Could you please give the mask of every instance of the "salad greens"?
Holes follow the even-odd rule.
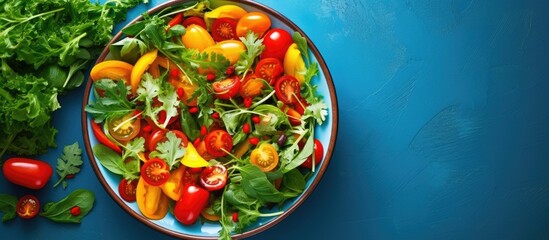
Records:
[[[57,202],[49,202],[45,204],[42,208],[42,212],[40,212],[40,216],[45,217],[55,222],[66,223],[80,223],[83,218],[90,212],[93,207],[94,203],[95,197],[94,193],[88,190],[84,189],[77,189],[72,192],[66,197],[62,199]],[[80,208],[80,214],[76,215],[71,214],[71,209],[76,206]]]
[[[4,137],[0,138],[0,160],[4,154],[33,155],[43,153],[50,147],[56,147],[55,136],[58,132],[52,125],[52,113],[61,107],[58,101],[58,96],[81,85],[84,80],[84,72],[100,53],[104,46],[111,38],[114,24],[123,21],[127,10],[147,0],[108,0],[103,5],[89,0],[36,0],[30,1],[8,0],[0,0],[0,57],[0,134]]]
[[[67,187],[67,183],[65,179],[72,175],[73,176],[80,172],[80,168],[83,163],[82,158],[82,150],[79,146],[77,141],[74,144],[68,145],[64,147],[63,153],[60,158],[57,159],[57,163],[56,170],[60,178],[53,186],[54,187],[61,183],[64,189]]]

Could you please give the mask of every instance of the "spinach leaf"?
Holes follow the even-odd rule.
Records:
[[[189,111],[187,106],[183,104],[180,104],[180,122],[182,130],[188,137],[190,139],[195,139],[200,136],[200,128],[197,122]]]
[[[304,191],[306,184],[305,178],[298,169],[293,169],[287,173],[283,176],[281,191],[284,195],[285,196],[289,198],[298,196]]]
[[[120,175],[127,179],[137,179],[140,178],[138,174],[140,170],[131,164],[125,165],[123,159],[118,153],[106,146],[101,144],[98,144],[93,147],[93,152],[99,161],[102,166],[106,168],[110,171],[115,174]]]
[[[229,203],[235,206],[242,205],[242,206],[247,207],[253,204],[258,201],[256,199],[252,198],[245,193],[243,188],[241,185],[235,184],[229,184],[227,188],[224,193],[224,199]]]
[[[257,166],[253,165],[247,165],[239,168],[240,172],[242,176],[242,180],[241,182],[244,192],[249,196],[258,200],[268,202],[273,202],[277,203],[283,201],[284,197],[282,193],[277,190],[274,186],[268,179],[264,172],[261,171]]]
[[[16,216],[16,207],[18,199],[15,196],[7,194],[0,194],[0,212],[4,212],[4,216],[2,218],[2,222],[6,222],[15,218]]]
[[[55,222],[68,223],[80,223],[83,217],[87,215],[93,207],[95,197],[93,192],[83,189],[77,189],[71,193],[63,199],[57,202],[49,202],[43,206],[43,210],[39,215],[49,219]],[[80,209],[80,214],[74,217],[70,212],[70,210],[77,205]]]

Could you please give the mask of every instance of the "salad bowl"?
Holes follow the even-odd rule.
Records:
[[[265,217],[260,217],[240,231],[231,232],[231,238],[242,238],[251,236],[266,230],[280,222],[300,206],[314,190],[321,180],[323,175],[327,171],[335,145],[337,136],[338,114],[337,100],[334,85],[327,65],[318,50],[313,43],[301,29],[289,19],[269,7],[253,1],[211,1],[210,9],[224,5],[236,5],[250,12],[260,12],[266,14],[271,22],[271,28],[278,28],[283,29],[290,33],[296,33],[306,40],[310,62],[318,64],[318,73],[312,77],[310,83],[315,86],[316,91],[325,104],[325,118],[322,123],[314,126],[314,139],[323,145],[322,161],[315,166],[312,171],[307,172],[308,176],[302,193],[273,206],[260,208],[260,212],[265,213]],[[147,217],[141,212],[137,203],[125,201],[119,191],[119,185],[123,177],[119,174],[115,174],[103,165],[98,157],[98,153],[94,147],[102,142],[93,132],[93,118],[89,111],[89,105],[96,100],[94,87],[97,82],[91,79],[86,84],[82,108],[82,126],[86,151],[91,165],[99,181],[110,196],[123,210],[144,224],[162,233],[179,238],[194,239],[218,239],[222,227],[219,222],[200,219],[193,224],[183,225],[173,214],[174,202],[170,207],[170,212],[158,219]],[[171,1],[160,5],[148,11],[148,15],[153,15],[164,12],[169,9],[184,5],[191,5],[195,1]],[[114,37],[98,58],[97,63],[114,58],[110,47],[125,37],[125,33],[119,32]],[[129,23],[128,27],[142,20],[144,16],[140,16]]]

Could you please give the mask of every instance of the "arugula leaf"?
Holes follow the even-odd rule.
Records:
[[[95,87],[103,92],[103,98],[96,90],[94,94],[96,97],[95,101],[90,102],[85,108],[85,111],[89,113],[94,118],[96,122],[101,123],[107,119],[116,118],[120,118],[134,111],[134,106],[128,99],[129,90],[123,81],[118,81],[116,82],[110,79],[101,79],[95,83]]]
[[[60,177],[58,181],[53,185],[54,189],[59,183],[62,183],[64,190],[67,186],[65,179],[68,175],[72,175],[76,174],[80,172],[80,168],[83,163],[82,158],[82,149],[80,149],[78,142],[73,143],[75,144],[65,146],[61,157],[57,159],[57,173]]]
[[[66,197],[57,202],[49,202],[44,205],[43,210],[39,215],[49,219],[54,222],[69,223],[80,223],[83,218],[90,212],[93,207],[95,197],[94,193],[88,190],[82,189],[77,189],[71,193]],[[70,210],[77,205],[80,209],[80,214],[74,217],[70,212]]]
[[[265,47],[263,44],[263,39],[256,34],[252,31],[248,31],[245,37],[240,37],[240,39],[246,48],[246,52],[242,53],[239,59],[235,65],[235,70],[238,75],[243,75],[243,79],[249,70],[252,66],[256,58],[264,51]]]
[[[313,103],[306,108],[304,114],[302,118],[304,121],[309,118],[314,118],[315,121],[321,126],[326,119],[327,114],[328,116],[328,110],[327,112],[328,107],[323,101],[319,101],[314,103]]]
[[[6,194],[0,194],[0,212],[3,212],[4,216],[2,218],[2,222],[6,222],[15,218],[16,216],[16,206],[18,201],[17,197],[12,195]]]
[[[282,172],[287,173],[293,169],[297,168],[299,166],[313,153],[314,149],[314,134],[310,134],[302,150],[296,155],[295,154],[296,150],[294,146],[296,146],[298,141],[288,149],[282,154],[285,161],[291,160],[288,163],[283,165]]]
[[[170,170],[175,169],[179,165],[180,159],[184,156],[186,152],[185,148],[181,147],[182,140],[175,135],[172,131],[166,132],[167,141],[162,142],[158,143],[156,150],[150,153],[150,157],[157,157],[164,160],[168,165]]]

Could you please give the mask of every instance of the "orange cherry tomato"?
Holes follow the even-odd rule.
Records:
[[[133,113],[131,113],[121,118],[109,120],[108,123],[108,128],[109,132],[113,138],[121,142],[126,142],[134,138],[139,134],[141,126],[141,122],[139,118],[135,117]]]
[[[252,150],[250,157],[250,162],[258,167],[262,172],[268,172],[276,168],[279,162],[279,156],[275,148],[269,143],[262,143],[259,147]]]
[[[257,34],[261,37],[266,31],[270,29],[271,25],[271,21],[269,17],[265,14],[261,12],[249,12],[241,17],[237,23],[236,32],[238,37],[242,37],[246,35],[249,30],[250,30]]]
[[[246,51],[246,47],[245,46],[241,41],[237,40],[227,40],[219,42],[218,42],[215,46],[219,47],[222,51],[222,53],[229,61],[231,65],[234,65],[239,59],[241,54]]]
[[[249,79],[247,75],[248,80],[245,81],[240,89],[240,95],[244,98],[253,98],[260,95],[262,90],[265,88],[264,81],[260,78],[258,78],[254,73]]]

